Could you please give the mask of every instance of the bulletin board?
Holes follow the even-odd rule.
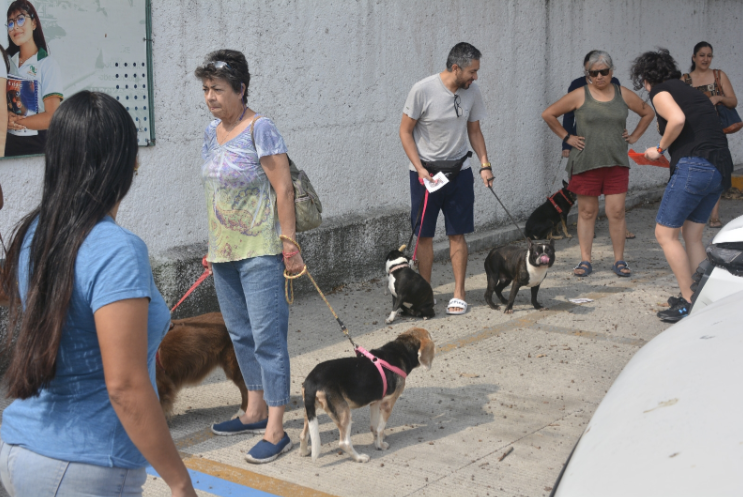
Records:
[[[152,52],[150,0],[28,0],[36,10],[48,50],[44,56],[55,62],[61,75],[61,91],[63,99],[83,90],[103,92],[115,97],[128,111],[138,128],[138,142],[140,146],[149,146],[155,143],[154,117],[152,104]],[[18,53],[10,59],[9,79],[13,77],[13,71],[19,72],[22,78],[36,73],[37,69],[26,63],[19,68]],[[9,34],[1,37],[3,47],[7,50],[13,40]],[[2,0],[3,15],[9,15],[8,8],[13,2],[9,0]],[[37,84],[44,93],[43,69],[38,77],[42,80]],[[52,67],[49,62],[39,61],[39,66]],[[17,30],[24,28],[18,25]]]

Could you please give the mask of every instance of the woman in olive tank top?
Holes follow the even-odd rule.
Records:
[[[614,68],[612,60],[608,53],[598,50],[592,53],[586,66],[591,83],[569,93],[545,110],[541,115],[552,131],[572,147],[566,169],[570,177],[568,189],[578,195],[578,235],[582,260],[574,270],[574,274],[579,277],[586,277],[592,272],[591,255],[595,224],[599,208],[598,196],[605,195],[605,212],[608,220],[614,255],[613,271],[619,276],[626,277],[631,274],[628,264],[623,260],[626,228],[625,215],[625,201],[629,177],[629,163],[627,153],[627,144],[633,144],[641,137],[655,116],[652,108],[646,104],[631,90],[611,83]],[[557,118],[568,112],[574,112],[578,136],[572,135],[560,124]],[[629,109],[638,114],[641,119],[632,134],[627,134],[626,121]]]

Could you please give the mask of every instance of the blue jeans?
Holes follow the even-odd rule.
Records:
[[[681,228],[686,220],[705,225],[711,213],[722,192],[722,175],[711,163],[704,159],[696,157],[683,157],[679,161],[673,174],[665,190],[656,219],[656,223],[669,228]]]
[[[130,469],[97,466],[88,464],[70,462],[49,458],[35,453],[20,446],[5,444],[0,440],[0,480],[11,497],[23,497],[27,496],[44,497],[97,497],[142,496],[143,486],[146,480],[146,468]]]
[[[264,400],[268,406],[286,406],[290,399],[290,366],[287,340],[289,309],[284,294],[283,261],[280,255],[248,258],[240,261],[212,264],[215,286],[220,308],[233,343],[238,363],[248,390],[264,392]]]

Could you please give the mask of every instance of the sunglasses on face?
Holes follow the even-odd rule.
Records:
[[[21,27],[25,24],[26,18],[30,18],[33,16],[22,14],[14,18],[9,18],[7,24],[6,24],[8,31],[12,31],[16,26]]]
[[[611,69],[607,68],[608,69],[596,70],[589,70],[588,72],[591,78],[592,77],[596,77],[600,74],[603,76],[608,76]]]

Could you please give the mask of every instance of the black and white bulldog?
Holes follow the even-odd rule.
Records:
[[[555,260],[554,241],[538,240],[529,240],[528,247],[512,245],[494,249],[489,253],[484,264],[487,277],[487,289],[485,293],[485,300],[493,310],[501,307],[493,302],[492,295],[494,291],[502,303],[507,305],[504,312],[511,315],[514,301],[520,287],[525,286],[531,288],[531,302],[535,309],[543,309],[542,305],[537,302],[537,295],[541,284],[544,280],[548,270],[553,264]],[[513,281],[508,301],[502,296],[502,290]]]
[[[422,276],[412,269],[412,261],[399,250],[393,250],[386,256],[385,269],[388,280],[388,286],[393,298],[393,306],[392,311],[386,320],[388,324],[393,322],[400,310],[405,314],[416,317],[432,318],[435,314],[434,309],[434,299],[432,287]]]

